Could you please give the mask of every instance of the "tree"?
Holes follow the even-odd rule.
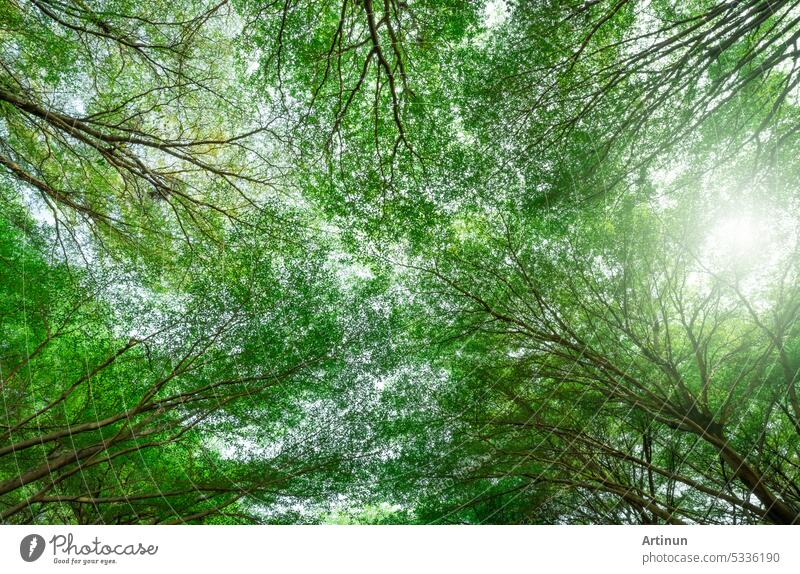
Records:
[[[233,521],[265,519],[257,509],[285,496],[319,496],[358,452],[341,452],[349,431],[336,429],[351,420],[339,403],[348,385],[337,377],[350,352],[347,341],[359,327],[357,318],[346,319],[344,310],[351,305],[326,269],[326,253],[305,251],[299,260],[285,246],[278,261],[259,239],[242,241],[219,256],[213,269],[195,262],[178,298],[174,286],[164,293],[149,291],[112,269],[105,273],[81,274],[60,261],[47,261],[37,252],[47,238],[28,239],[18,226],[2,222],[3,348],[0,360],[4,412],[0,453],[0,497],[4,522],[190,522],[229,515]]]
[[[4,402],[0,433],[0,515],[5,522],[98,522],[797,523],[800,516],[798,278],[798,12],[795,3],[779,0],[729,2],[340,0],[256,1],[0,0],[0,383]]]
[[[4,132],[0,155],[0,165],[16,184],[5,190],[7,203],[22,189],[51,220],[58,230],[75,243],[85,244],[78,229],[89,230],[100,248],[112,240],[111,253],[119,253],[120,248],[159,251],[166,241],[221,240],[221,225],[241,222],[246,211],[267,207],[273,179],[280,173],[282,161],[271,149],[270,133],[274,117],[261,117],[237,77],[242,64],[232,46],[235,35],[228,30],[235,18],[226,2],[166,2],[144,5],[123,0],[95,6],[82,2],[69,4],[40,0],[30,3],[4,2],[2,22],[5,45],[0,72],[0,111]]]
[[[474,220],[437,255],[432,266],[419,267],[421,290],[446,346],[438,355],[452,382],[433,395],[441,404],[435,415],[449,427],[438,472],[453,479],[452,490],[466,489],[467,497],[455,495],[443,516],[469,516],[478,521],[539,521],[543,515],[553,522],[771,522],[790,525],[798,522],[798,479],[795,455],[798,439],[797,364],[797,228],[793,223],[780,240],[786,246],[765,270],[764,258],[754,254],[716,253],[697,231],[704,218],[690,213],[661,212],[639,206],[626,209],[622,215],[566,215],[546,222]],[[499,501],[497,510],[480,515],[488,499]]]

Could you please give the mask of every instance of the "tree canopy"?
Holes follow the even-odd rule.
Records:
[[[0,0],[0,520],[5,523],[71,523],[800,524],[800,75],[800,4],[784,0],[690,1],[664,0],[316,0],[258,1]]]

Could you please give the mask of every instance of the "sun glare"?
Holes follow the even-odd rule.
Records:
[[[732,258],[737,259],[748,258],[756,253],[760,248],[765,246],[769,239],[769,234],[763,223],[748,214],[722,218],[712,229],[707,240],[707,248],[713,255],[727,259]]]
[[[769,211],[769,216],[764,215],[766,211],[741,208],[739,213],[727,211],[712,223],[704,241],[700,262],[703,269],[702,273],[723,274],[733,273],[741,291],[757,302],[763,294],[762,291],[774,281],[774,273],[778,270],[783,269],[796,251],[798,239],[797,223],[788,212]]]

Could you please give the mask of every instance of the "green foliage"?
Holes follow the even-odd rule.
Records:
[[[798,18],[792,2],[557,1],[367,0],[273,2],[0,0],[0,518],[8,523],[299,523],[797,523],[800,512],[800,327],[800,262]]]

